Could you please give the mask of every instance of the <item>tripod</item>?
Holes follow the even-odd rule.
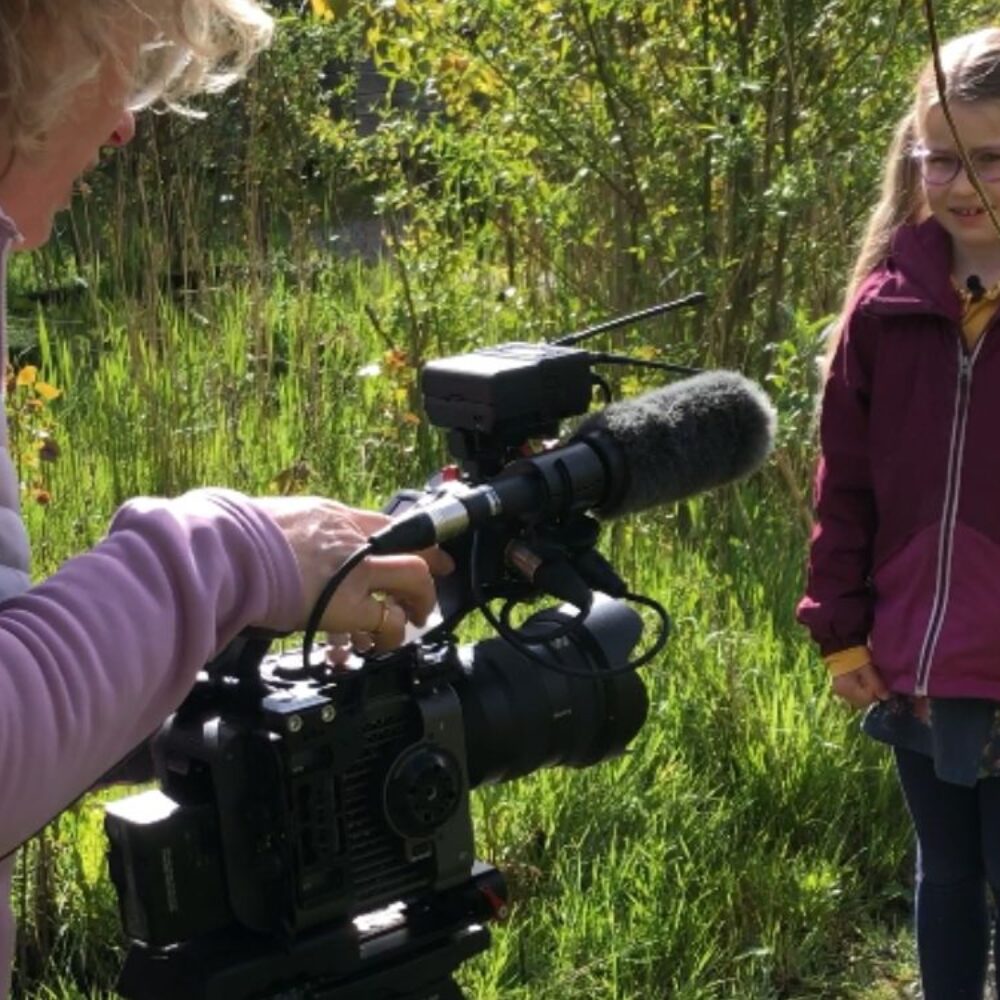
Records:
[[[507,894],[502,875],[493,867],[477,863],[469,882],[405,906],[399,905],[359,918],[316,929],[287,942],[273,941],[239,929],[191,940],[168,948],[151,948],[137,943],[130,948],[118,983],[118,992],[129,1000],[463,1000],[464,995],[452,976],[461,963],[488,948],[491,934],[480,921],[503,914]]]

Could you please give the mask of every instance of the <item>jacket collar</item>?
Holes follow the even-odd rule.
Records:
[[[961,302],[951,280],[952,260],[952,246],[950,236],[937,220],[931,217],[921,223],[900,225],[893,236],[888,257],[866,282],[862,292],[861,308],[881,314],[906,314],[931,312],[945,316],[958,322],[961,318]]]

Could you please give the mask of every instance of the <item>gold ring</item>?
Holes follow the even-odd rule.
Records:
[[[388,604],[383,599],[373,597],[379,604],[381,608],[381,613],[379,622],[374,628],[367,630],[368,634],[373,637],[380,635],[386,626],[390,611]]]

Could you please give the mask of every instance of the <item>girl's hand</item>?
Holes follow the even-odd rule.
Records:
[[[874,665],[870,663],[831,679],[831,689],[835,695],[857,709],[864,709],[876,701],[886,700],[890,693]]]
[[[330,633],[351,635],[359,648],[372,648],[381,652],[401,645],[407,621],[422,626],[437,602],[432,573],[443,574],[451,570],[451,559],[437,548],[416,554],[366,557],[345,579],[326,608],[319,627]],[[305,601],[298,627],[304,627],[310,612],[326,583],[349,557],[364,544],[367,537],[391,521],[386,515],[355,509],[333,501],[314,497],[263,497],[254,502],[276,522],[297,557]]]

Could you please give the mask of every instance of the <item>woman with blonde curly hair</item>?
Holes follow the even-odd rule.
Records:
[[[68,199],[74,181],[95,161],[101,145],[122,145],[133,136],[133,112],[152,104],[184,109],[183,100],[197,93],[222,90],[240,77],[256,54],[271,40],[272,19],[251,0],[6,0],[0,9],[0,204],[17,205],[24,217],[17,221],[25,245],[37,246],[48,238],[45,210],[58,210]]]
[[[173,500],[145,498],[128,503],[114,516],[107,538],[36,586],[30,586],[27,538],[18,514],[18,487],[6,445],[6,423],[0,420],[0,997],[8,992],[14,930],[8,899],[14,850],[142,743],[183,699],[201,666],[244,627],[255,625],[284,630],[302,628],[324,585],[353,550],[387,519],[319,498],[249,498],[225,489],[198,490]],[[3,292],[7,252],[41,246],[81,175],[96,163],[101,147],[127,144],[134,134],[134,111],[151,104],[184,110],[184,101],[195,93],[221,89],[238,79],[273,31],[271,19],[254,0],[3,0],[0,4],[0,359],[6,359]],[[407,621],[422,623],[435,601],[430,568],[443,569],[441,553],[366,559],[350,574],[327,607],[320,626],[365,648],[388,649],[400,644]]]

